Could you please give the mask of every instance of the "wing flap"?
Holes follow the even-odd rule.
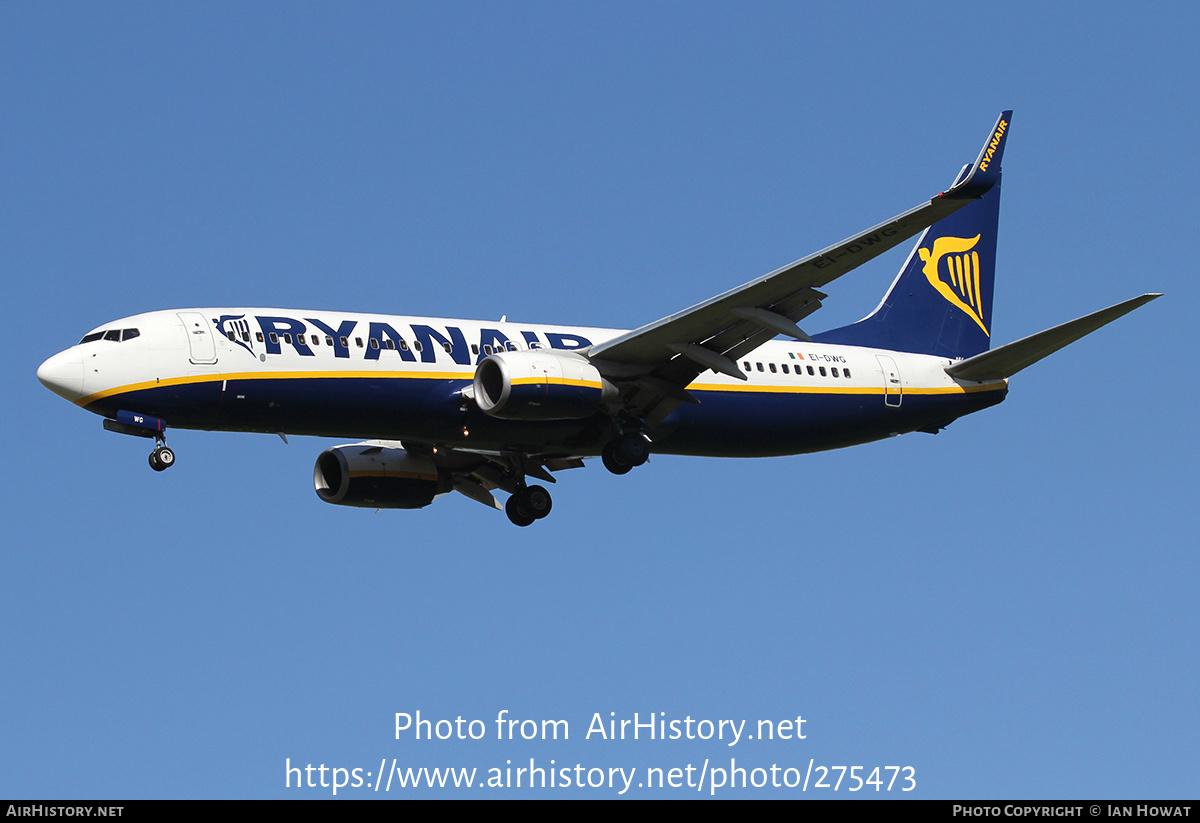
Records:
[[[755,349],[781,332],[777,326],[772,326],[755,319],[749,319],[744,322],[739,323],[720,333],[704,345],[722,349],[727,357],[736,360]],[[768,311],[786,318],[794,324],[813,313],[821,307],[821,302],[827,295],[812,288],[803,290],[772,306]]]

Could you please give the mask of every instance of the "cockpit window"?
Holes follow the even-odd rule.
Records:
[[[138,329],[127,329],[121,330],[114,329],[110,330],[104,330],[90,333],[84,336],[78,345],[81,345],[103,339],[109,341],[120,342],[124,340],[129,340],[137,337],[141,334]]]

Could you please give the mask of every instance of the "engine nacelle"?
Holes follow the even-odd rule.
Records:
[[[541,349],[528,351],[506,351],[490,355],[477,366],[474,381],[474,399],[481,409],[488,414],[499,418],[517,420],[554,420],[586,418],[595,413],[604,402],[615,399],[618,395],[617,387],[605,380],[593,365],[580,355]]]
[[[413,455],[404,450],[365,443],[330,448],[319,455],[314,468],[314,487],[319,497],[326,502],[339,505],[373,508],[391,508],[414,509],[426,506],[438,496],[453,490],[452,474],[425,458]]]

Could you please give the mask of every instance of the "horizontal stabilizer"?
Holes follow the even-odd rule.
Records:
[[[1162,294],[1152,293],[1142,295],[1107,308],[958,362],[946,368],[948,374],[957,379],[983,382],[1008,378],[1047,356],[1156,298]]]

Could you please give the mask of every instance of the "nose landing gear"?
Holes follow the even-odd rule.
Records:
[[[107,430],[122,434],[154,439],[157,444],[149,456],[149,464],[153,470],[161,472],[175,464],[175,454],[166,444],[165,438],[166,424],[164,420],[143,414],[123,410],[118,412],[117,419],[105,419],[102,426]]]
[[[165,442],[160,442],[149,455],[149,466],[156,471],[163,471],[175,464],[175,456],[173,450],[166,446]]]

